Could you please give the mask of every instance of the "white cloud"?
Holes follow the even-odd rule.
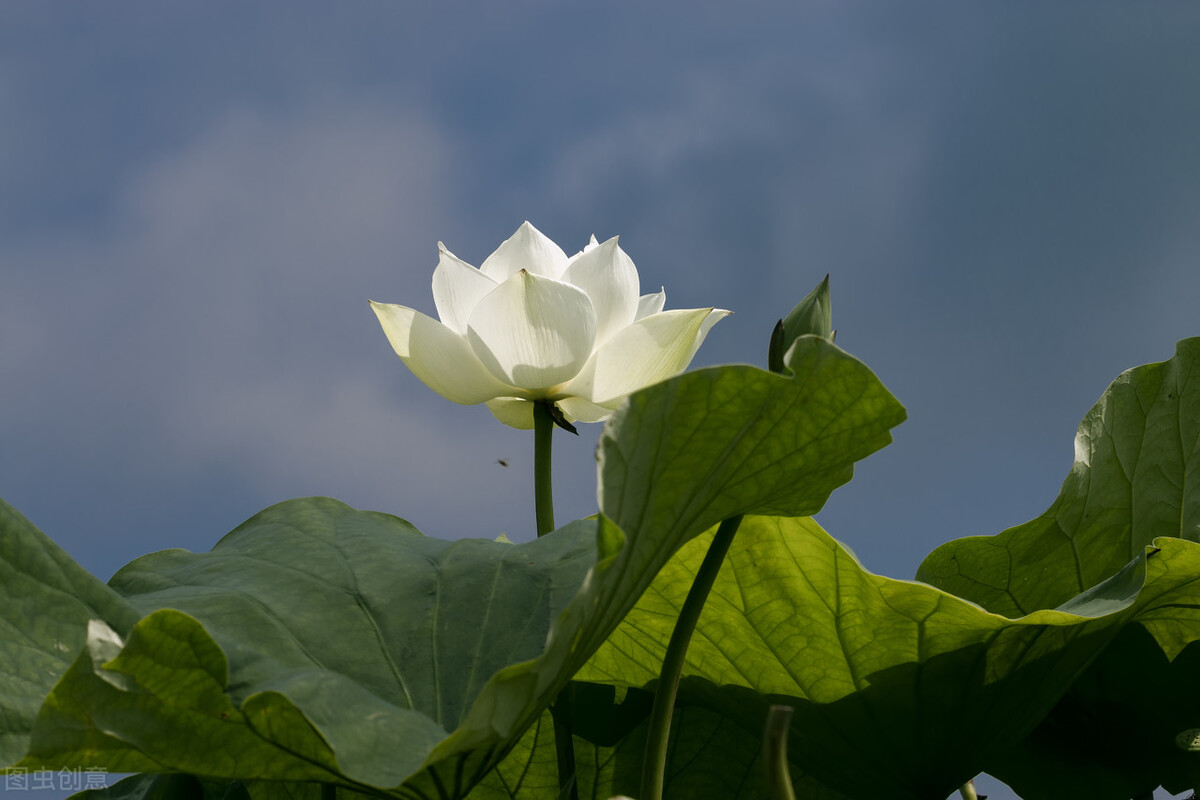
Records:
[[[19,469],[45,483],[69,460],[80,473],[100,472],[125,486],[185,486],[195,479],[232,481],[267,502],[316,493],[404,516],[431,534],[527,537],[532,533],[531,436],[498,425],[484,409],[452,406],[419,383],[394,356],[367,305],[368,297],[432,307],[430,284],[438,240],[452,220],[455,148],[437,127],[418,116],[328,107],[278,117],[247,111],[230,112],[173,153],[150,162],[130,176],[113,226],[97,241],[44,243],[0,258],[19,258],[23,268],[0,279],[0,362],[7,380],[0,434],[7,442],[28,442]],[[594,513],[594,435],[560,443],[559,515],[565,520]]]
[[[137,169],[125,188],[116,224],[102,239],[80,246],[51,242],[0,258],[20,261],[22,269],[7,273],[0,296],[0,362],[9,390],[0,426],[54,440],[47,450],[118,469],[155,471],[157,477],[184,479],[194,470],[220,469],[242,473],[246,483],[286,497],[298,484],[321,493],[362,484],[361,497],[401,480],[416,480],[420,498],[447,494],[438,455],[455,433],[440,421],[452,411],[440,400],[403,409],[394,384],[403,367],[393,356],[367,307],[368,295],[418,304],[427,300],[439,229],[449,214],[453,148],[436,126],[416,115],[327,106],[282,116],[232,111],[175,152]],[[380,461],[395,452],[420,453],[425,464],[409,477],[387,476]],[[406,380],[403,391],[427,392],[416,380]]]
[[[364,287],[399,271],[395,261],[409,251],[434,253],[434,232],[447,214],[450,149],[443,134],[422,118],[386,115],[354,108],[323,107],[300,117],[271,118],[251,111],[233,111],[181,152],[150,166],[130,184],[125,203],[137,238],[132,244],[149,281],[165,275],[177,290],[185,288],[221,302],[226,312],[240,308],[239,322],[260,325],[262,301],[278,303],[320,297],[350,284]],[[435,255],[428,255],[420,267],[434,263]]]

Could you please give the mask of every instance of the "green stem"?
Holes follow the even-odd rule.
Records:
[[[557,795],[557,800],[578,800],[579,796],[578,791],[575,758],[571,726],[564,718],[557,703],[550,708],[554,725],[554,732],[560,789]],[[560,698],[565,694],[565,690],[559,694]]]
[[[555,529],[553,505],[552,474],[552,435],[555,424],[553,402],[544,400],[534,402],[534,474],[536,527],[538,538]],[[559,706],[559,701],[565,693],[561,691],[551,708],[553,722],[560,790],[558,796],[560,800],[578,800],[575,757],[571,727]]]
[[[552,455],[552,437],[554,422],[548,401],[535,401],[534,406],[534,430],[535,434],[534,463],[535,504],[537,537],[540,537],[554,530],[553,496],[551,467]]]
[[[963,800],[978,800],[978,796],[972,779],[970,780],[959,789],[959,792]]]
[[[742,518],[739,514],[722,522],[712,541],[677,619],[666,653],[657,685],[649,723],[643,768],[640,800],[661,800],[663,795],[670,725],[686,652],[702,610]]]
[[[795,800],[787,756],[787,735],[794,708],[790,706],[772,705],[769,710],[764,733],[764,761],[767,772],[767,780],[772,800]]]

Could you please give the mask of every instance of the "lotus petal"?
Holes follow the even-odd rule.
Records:
[[[503,393],[532,397],[545,396],[547,390],[573,378],[591,355],[595,339],[595,318],[591,302],[584,291],[576,287],[522,270],[508,279],[479,303],[471,317],[467,337],[477,357],[496,379],[526,391]]]
[[[501,395],[509,394],[514,390],[494,378],[475,355],[467,341],[445,325],[408,307],[371,301],[370,305],[396,353],[419,379],[436,392],[447,399],[460,404],[477,404]]]
[[[584,290],[592,301],[596,317],[596,344],[601,345],[619,330],[633,323],[639,304],[639,277],[634,263],[618,245],[617,236],[596,247],[585,251],[573,259],[563,274],[563,280]]]
[[[521,270],[556,279],[562,275],[568,259],[560,247],[526,221],[515,234],[500,245],[480,266],[480,271],[497,282],[503,282]]]
[[[564,393],[581,396],[602,407],[613,404],[629,393],[674,376],[686,368],[712,325],[730,312],[718,309],[688,309],[662,312],[640,320],[620,331],[596,351],[578,377],[564,388]]]
[[[440,261],[433,274],[432,286],[435,305],[441,322],[460,335],[465,334],[470,315],[480,300],[496,288],[498,283],[454,255],[439,242]]]

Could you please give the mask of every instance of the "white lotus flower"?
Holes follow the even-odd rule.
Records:
[[[571,258],[527,221],[476,269],[439,245],[440,259],[433,275],[433,293],[439,321],[405,306],[370,302],[394,350],[416,376],[441,396],[460,404],[486,403],[496,418],[515,428],[533,428],[533,400],[553,400],[568,420],[595,422],[607,418],[628,393],[676,375],[687,367],[712,326],[730,312],[713,308],[664,311],[665,292],[640,296],[638,271],[615,237],[599,245],[595,240]]]

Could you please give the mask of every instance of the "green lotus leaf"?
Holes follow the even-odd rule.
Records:
[[[115,575],[111,584],[146,615],[124,639],[95,622],[86,649],[44,703],[24,767],[58,768],[86,760],[115,770],[174,771],[227,779],[324,781],[352,788],[393,789],[424,770],[409,795],[443,779],[428,770],[472,711],[489,726],[471,729],[486,745],[457,752],[446,793],[462,795],[466,781],[483,773],[504,737],[519,738],[521,716],[537,686],[526,684],[483,711],[470,705],[497,672],[540,655],[552,622],[567,605],[595,560],[595,522],[578,522],[526,545],[481,540],[447,541],[425,537],[403,521],[387,515],[356,511],[333,500],[314,498],[284,503],[262,512],[226,537],[208,554],[167,551],[140,558]],[[123,751],[97,749],[95,740],[120,741]]]
[[[1200,337],[1179,342],[1171,359],[1126,371],[1110,386],[1082,421],[1075,438],[1075,461],[1054,504],[1038,518],[994,536],[961,538],[936,549],[922,564],[917,577],[1001,613],[1012,615],[1056,605],[1117,571],[1127,558],[1161,536],[1200,541]],[[987,766],[1030,798],[1055,796],[1054,788],[1097,798],[1124,798],[1159,786],[1192,787],[1198,770],[1193,756],[1181,754],[1173,744],[1176,734],[1200,720],[1200,694],[1192,678],[1195,655],[1178,659],[1180,652],[1192,653],[1200,632],[1200,615],[1194,606],[1167,604],[1138,616],[1139,629],[1125,631],[1081,677],[1027,741],[998,752]]]
[[[934,550],[919,567],[917,578],[971,600],[994,612],[1014,616],[1043,608],[1053,608],[1113,574],[1157,537],[1172,536],[1200,542],[1200,337],[1179,341],[1172,359],[1131,369],[1117,378],[1083,419],[1075,438],[1075,461],[1054,503],[1038,518],[993,536],[969,537],[952,541]]]
[[[672,531],[668,541],[685,540],[738,513],[804,517],[818,512],[834,489],[851,480],[854,463],[891,442],[890,429],[905,419],[905,410],[864,365],[822,337],[807,335],[797,338],[785,357],[791,375],[779,375],[743,365],[699,370],[632,395],[607,425],[599,443],[601,511],[633,540]]]
[[[854,798],[924,798],[945,797],[984,768],[987,753],[1020,740],[1047,714],[1081,671],[1137,615],[1150,616],[1200,601],[1200,545],[1169,539],[1157,540],[1161,550],[1135,559],[1113,577],[1059,610],[1045,610],[1012,620],[930,586],[872,575],[812,520],[750,517],[743,521],[705,607],[687,655],[681,692],[732,719],[748,732],[762,726],[769,704],[782,703],[795,707],[788,757],[810,778]],[[681,549],[576,678],[623,687],[650,687],[655,680],[679,609],[712,534],[694,540]]]
[[[321,781],[356,791],[385,791],[401,797],[463,797],[513,746],[608,635],[679,546],[725,515],[761,510],[812,512],[851,474],[853,461],[884,445],[904,412],[866,367],[824,340],[803,336],[788,352],[789,377],[747,367],[713,367],[637,392],[617,414],[601,442],[601,508],[626,527],[580,521],[529,544],[429,539],[395,517],[358,511],[326,498],[291,501],[264,511],[226,537],[208,555],[169,551],[138,559],[115,576],[111,585],[146,617],[126,634],[93,624],[88,646],[45,701],[25,766],[75,766],[82,754],[108,754],[121,768],[179,772],[244,782],[249,791],[294,781]],[[634,485],[646,477],[655,482],[646,492]]]
[[[664,800],[770,800],[762,777],[761,742],[727,717],[683,699],[677,709]],[[316,783],[254,782],[247,784],[208,781],[181,775],[136,775],[106,789],[77,795],[88,800],[321,800],[321,787]],[[508,756],[469,793],[469,800],[543,800],[557,796],[559,790],[553,721],[547,711],[520,738]],[[619,735],[599,745],[578,734],[574,739],[580,796],[601,800],[620,794],[635,795],[640,778],[640,765],[645,742],[645,721],[649,711],[649,697],[638,698],[636,719],[628,728],[618,723]],[[608,702],[580,709],[593,726],[610,722],[604,715],[631,704],[612,704],[612,687],[572,683],[572,688],[607,690]],[[846,800],[843,796],[795,775],[796,785],[807,800]],[[369,796],[339,787],[336,800],[361,800]],[[586,719],[577,715],[572,722],[577,731]]]
[[[1107,650],[1079,677],[1049,715],[1029,736],[1015,745],[988,755],[987,770],[1005,781],[1026,800],[1080,796],[1102,800],[1122,800],[1151,793],[1161,785],[1175,795],[1200,785],[1200,754],[1179,748],[1176,736],[1200,720],[1200,689],[1195,678],[1200,672],[1200,629],[1196,611],[1166,606],[1158,610],[1191,620],[1195,643],[1173,660],[1168,660],[1159,644],[1141,624],[1129,624]]]
[[[1077,791],[1097,800],[1120,800],[1153,792],[1160,785],[1174,794],[1200,786],[1200,754],[1180,746],[1180,734],[1195,727],[1200,717],[1200,686],[1195,679],[1200,667],[1200,607],[1190,593],[1167,592],[1155,601],[1154,607],[1140,614],[1076,680],[1054,709],[1024,741],[990,755],[987,768],[1030,800],[1055,798]]]
[[[105,788],[85,791],[72,796],[79,799],[102,800],[221,800],[224,796],[228,784],[220,782],[218,791],[210,793],[206,792],[204,783],[194,776],[181,774],[156,775],[152,774],[141,774],[128,777]]]
[[[749,732],[736,721],[701,704],[692,704],[687,696],[680,698],[674,713],[663,800],[770,800],[762,762],[762,731]],[[558,789],[553,725],[548,712],[525,735],[505,760],[473,790],[469,800],[542,800],[556,796]],[[602,799],[622,795],[636,797],[640,790],[641,768],[645,745],[646,717],[618,740],[599,744],[577,734],[574,739],[581,797]],[[847,800],[844,796],[796,773],[793,778],[797,796],[812,800]]]
[[[210,780],[190,775],[176,773],[172,774],[141,774],[128,777],[106,788],[82,792],[72,796],[72,800],[324,800],[328,800],[328,785],[316,783],[264,781],[252,782]],[[335,800],[366,800],[377,795],[357,792],[343,787],[335,787]]]
[[[139,616],[131,605],[80,566],[12,507],[0,500],[0,767],[16,762],[27,751],[36,716],[44,698],[82,650],[90,619],[103,620],[118,631],[129,631]]]

